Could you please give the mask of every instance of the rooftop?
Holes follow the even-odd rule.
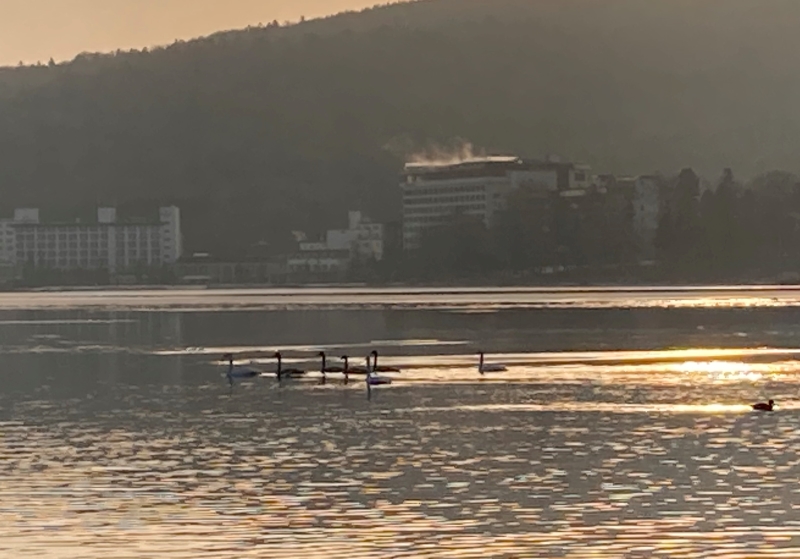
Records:
[[[518,157],[514,156],[488,156],[484,157],[477,157],[461,160],[408,162],[404,165],[407,172],[422,171],[435,171],[439,170],[477,167],[495,164],[503,164],[516,163],[522,160]]]
[[[101,207],[96,208],[91,213],[85,209],[81,209],[74,213],[60,208],[49,208],[42,211],[36,207],[16,208],[13,217],[1,221],[20,227],[110,227],[130,225],[160,226],[164,224],[163,218],[159,213],[162,208],[157,211],[152,210],[121,214],[115,207]]]
[[[505,176],[507,172],[521,166],[522,162],[521,158],[510,156],[492,156],[456,161],[438,161],[406,163],[403,175],[407,177],[424,177],[430,180],[454,178],[462,178],[486,176]]]
[[[406,163],[404,171],[405,179],[423,178],[427,180],[442,180],[479,177],[503,177],[513,171],[550,171],[565,172],[571,169],[590,169],[586,166],[549,158],[545,160],[525,159],[514,156],[489,156],[457,161],[439,161]]]

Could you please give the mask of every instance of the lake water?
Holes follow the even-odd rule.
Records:
[[[0,557],[107,558],[297,558],[432,558],[535,557],[597,558],[702,557],[800,557],[800,290],[770,287],[686,288],[679,289],[437,290],[370,289],[125,291],[0,294]],[[369,400],[361,377],[344,386],[340,375],[277,383],[272,352],[281,350],[287,363],[316,371],[320,349],[333,361],[345,353],[359,364],[371,349],[380,350],[380,364],[401,367],[390,386],[375,387]],[[230,351],[265,375],[228,387],[220,357]],[[507,365],[507,372],[478,375],[476,351]],[[779,403],[775,414],[756,414],[747,405],[772,397]]]

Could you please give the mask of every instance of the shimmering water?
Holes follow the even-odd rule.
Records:
[[[800,291],[733,287],[717,290],[451,290],[444,294],[425,290],[210,291],[0,295],[0,557],[187,557],[402,557],[445,558],[512,557],[626,558],[665,557],[798,557],[800,551]],[[276,383],[271,353],[280,349],[290,364],[318,371],[317,352],[325,349],[331,362],[344,353],[360,360],[373,348],[380,350],[380,364],[402,367],[391,386],[377,387],[368,401],[362,378],[343,386],[340,375],[330,375],[324,386],[313,371],[305,381]],[[265,375],[228,388],[219,359],[228,350]],[[475,351],[508,365],[508,371],[479,376]],[[747,404],[773,397],[780,408],[773,414],[753,414]]]

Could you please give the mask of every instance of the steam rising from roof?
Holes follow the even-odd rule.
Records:
[[[452,146],[442,146],[435,143],[425,150],[408,156],[407,163],[413,164],[434,165],[450,165],[462,162],[475,160],[486,156],[485,152],[481,150],[477,153],[472,143],[462,140],[458,140],[456,144]]]
[[[423,151],[409,155],[405,166],[406,170],[430,169],[468,163],[509,163],[519,160],[514,156],[507,156],[487,155],[484,149],[476,151],[472,143],[460,140],[456,145],[449,147],[434,145]]]

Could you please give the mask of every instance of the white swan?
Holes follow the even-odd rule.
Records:
[[[389,385],[393,382],[391,378],[374,375],[370,360],[370,356],[366,356],[366,367],[367,373],[365,378],[365,382],[367,390],[367,397],[371,400],[373,386],[385,385]]]
[[[392,383],[392,379],[388,377],[379,376],[374,374],[373,367],[370,360],[370,356],[366,356],[366,370],[367,368],[366,380],[367,386],[387,385]]]
[[[229,364],[228,370],[226,376],[232,388],[235,379],[252,378],[261,375],[258,371],[244,367],[238,366],[234,366],[233,362],[234,360],[233,354],[229,353],[223,356],[223,360],[228,360]]]
[[[499,372],[508,371],[505,365],[497,363],[485,363],[484,351],[479,352],[480,359],[478,367],[479,373],[482,375],[486,373],[493,372]]]

